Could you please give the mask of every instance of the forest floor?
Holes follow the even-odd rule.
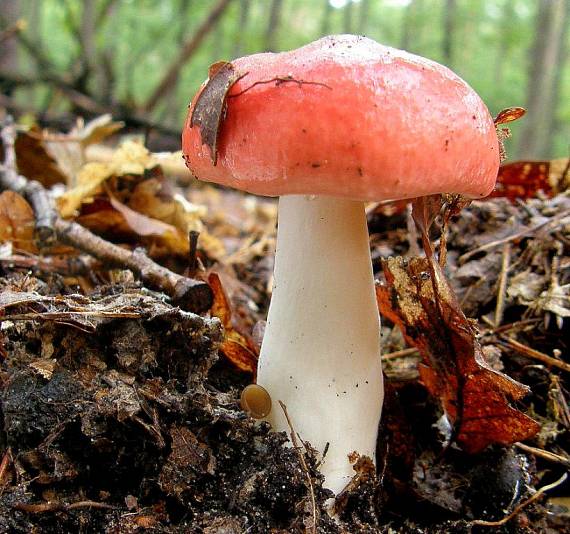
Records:
[[[117,127],[104,119],[64,135],[19,130],[4,122],[0,192],[0,532],[28,533],[85,532],[191,532],[212,534],[286,532],[565,532],[570,522],[570,484],[563,478],[570,467],[570,411],[568,406],[570,293],[570,202],[567,164],[531,168],[550,180],[558,171],[557,186],[542,192],[524,190],[473,203],[460,210],[454,198],[415,204],[416,230],[410,209],[404,203],[369,205],[367,213],[382,325],[386,393],[377,451],[377,470],[367,458],[355,458],[355,479],[335,501],[336,519],[331,520],[314,450],[289,448],[287,435],[274,433],[245,414],[238,403],[242,389],[252,382],[270,296],[277,202],[182,179],[179,156],[154,156],[133,140],[112,151],[97,144]],[[413,324],[398,298],[404,293],[420,306]],[[42,186],[57,192],[56,212],[47,201]],[[446,247],[441,238],[441,221],[446,221]],[[422,244],[439,252],[423,257]],[[189,284],[183,274],[203,283]],[[148,256],[164,267],[149,265]]]

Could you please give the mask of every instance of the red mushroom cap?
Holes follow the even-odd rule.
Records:
[[[363,37],[342,35],[326,37],[293,51],[252,55],[232,61],[237,74],[247,74],[231,87],[227,100],[227,113],[220,126],[217,165],[213,166],[210,148],[203,144],[198,126],[190,127],[190,116],[196,100],[195,96],[183,133],[183,150],[188,166],[198,178],[262,195],[313,194],[368,200],[408,198],[437,193],[458,193],[468,197],[487,196],[494,187],[499,165],[499,144],[493,120],[481,99],[469,85],[447,68],[430,60],[382,45]]]

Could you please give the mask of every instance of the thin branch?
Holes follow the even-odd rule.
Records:
[[[412,356],[420,356],[419,350],[414,347],[404,349],[385,354],[381,356],[382,361],[387,361],[400,358]]]
[[[115,510],[119,508],[109,504],[88,500],[84,501],[80,501],[69,504],[58,502],[48,502],[36,504],[20,503],[16,503],[13,505],[13,509],[24,512],[38,514],[36,513],[57,512],[67,512],[79,509],[89,508],[107,510]]]
[[[153,110],[161,99],[163,99],[173,88],[177,81],[181,69],[199,47],[204,39],[213,28],[232,0],[220,0],[212,9],[207,17],[199,27],[194,35],[183,46],[178,55],[167,70],[163,77],[142,107],[141,111],[148,112]]]
[[[541,487],[536,493],[519,505],[508,515],[500,520],[496,521],[474,520],[471,525],[495,527],[504,525],[513,518],[524,508],[536,500],[547,491],[554,489],[562,484],[566,481],[568,474],[564,473],[559,479],[551,484]]]
[[[6,41],[17,35],[17,34],[25,29],[26,25],[25,21],[20,19],[10,26],[4,29],[0,33],[0,44],[2,44]]]
[[[311,475],[303,453],[301,451],[297,438],[297,434],[293,426],[285,404],[280,400],[278,401],[283,412],[290,430],[290,435],[293,446],[298,455],[302,467],[306,475],[308,488],[310,494],[312,510],[312,518],[313,522],[311,526],[308,530],[315,534],[317,533],[317,515],[316,500]]]
[[[540,361],[549,366],[555,367],[570,373],[570,364],[556,358],[547,355],[537,350],[531,348],[505,335],[499,335],[500,339],[504,341],[508,346],[520,354],[526,357]]]
[[[510,242],[503,245],[501,268],[497,293],[497,298],[494,321],[495,327],[499,327],[503,320],[507,288],[508,272],[510,264],[511,252],[511,246]]]
[[[148,119],[143,115],[139,114],[127,107],[119,105],[113,106],[108,106],[98,103],[90,97],[79,92],[68,86],[64,89],[59,85],[63,81],[49,77],[31,78],[19,75],[13,75],[0,71],[0,80],[18,80],[17,84],[25,86],[44,83],[53,84],[71,101],[73,105],[89,115],[102,115],[110,113],[118,121],[122,121],[128,126],[135,128],[142,128],[155,131],[164,135],[179,138],[180,134],[179,129],[173,126],[163,125]],[[4,95],[0,94],[0,105],[12,112],[22,113],[31,112],[49,122],[57,122],[65,115],[60,113],[56,114],[24,106]],[[69,120],[73,120],[76,116],[70,116]]]
[[[495,248],[503,244],[521,239],[530,235],[544,228],[548,228],[549,231],[552,231],[558,227],[567,223],[566,218],[570,216],[570,210],[566,210],[550,218],[549,220],[532,227],[503,238],[487,243],[469,251],[458,258],[458,264],[461,265],[465,263],[468,259],[481,252]]]
[[[518,442],[514,444],[518,449],[533,455],[541,458],[547,461],[560,464],[566,466],[564,467],[570,468],[570,459],[566,457],[541,449]]]

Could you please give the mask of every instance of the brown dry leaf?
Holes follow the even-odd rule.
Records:
[[[508,444],[529,438],[538,432],[540,425],[510,405],[508,400],[518,400],[528,393],[528,388],[489,367],[484,358],[481,347],[475,336],[475,329],[462,313],[454,296],[437,263],[433,263],[438,272],[433,283],[429,261],[424,258],[415,258],[408,262],[402,258],[391,258],[383,262],[383,268],[387,283],[377,287],[377,297],[381,313],[400,328],[408,344],[418,348],[423,359],[420,369],[422,380],[430,392],[441,399],[447,415],[455,427],[457,441],[469,452],[478,452],[491,443]],[[434,294],[434,284],[438,293]]]
[[[226,253],[223,243],[217,238],[206,231],[202,222],[207,214],[207,207],[189,201],[180,194],[173,190],[168,181],[161,176],[160,178],[149,178],[138,183],[130,196],[127,203],[130,208],[175,227],[184,243],[177,250],[184,254],[189,252],[188,237],[189,232],[194,231],[200,233],[200,248],[206,252],[211,259],[221,259]]]
[[[7,242],[12,242],[13,248],[32,253],[37,253],[37,248],[34,242],[35,220],[34,214],[32,209],[26,200],[18,194],[11,191],[5,191],[0,194],[0,243]]]
[[[537,193],[541,190],[549,196],[553,196],[553,189],[549,181],[549,172],[550,162],[546,161],[523,162],[525,161],[506,164],[500,167],[496,187],[489,197],[505,197],[512,201],[519,199],[526,199],[535,197]]]
[[[211,450],[205,444],[200,442],[197,438],[188,428],[184,427],[172,426],[170,433],[172,439],[171,452],[168,459],[171,463],[181,468],[192,467],[198,471],[213,475],[216,467],[216,460]]]
[[[213,166],[217,164],[217,144],[225,112],[227,95],[232,86],[245,75],[235,71],[233,65],[229,62],[221,61],[210,66],[208,79],[201,91],[194,105],[190,121],[190,126],[199,126],[202,143],[209,147]]]
[[[41,129],[34,127],[27,132],[19,132],[15,142],[15,146],[18,170],[22,175],[31,180],[36,180],[46,187],[50,187],[58,183],[67,183],[67,178],[65,174],[58,165],[55,159],[47,150],[41,138]]]
[[[519,119],[526,114],[526,109],[521,107],[510,107],[505,109],[498,113],[494,120],[495,125],[505,124]]]
[[[104,163],[93,162],[85,164],[78,173],[75,186],[57,199],[58,208],[62,217],[72,217],[80,207],[82,203],[91,201],[93,195],[99,192],[102,184],[112,176],[137,175],[142,175],[155,165],[147,149],[140,143],[130,140],[122,144],[114,153],[110,162]]]
[[[229,302],[217,273],[211,272],[208,277],[208,282],[214,294],[214,299],[210,314],[220,319],[224,328],[224,338],[220,350],[239,370],[255,374],[257,366],[258,350],[251,337],[239,332],[234,326],[232,322],[232,314]]]
[[[175,227],[156,219],[154,219],[134,210],[123,204],[110,195],[109,198],[111,206],[122,215],[129,228],[135,232],[138,236],[144,237],[148,237],[152,236],[160,238],[160,242],[169,252],[181,254],[185,254],[189,248],[187,235]]]
[[[193,204],[171,188],[150,152],[141,143],[130,140],[121,145],[107,162],[91,162],[83,166],[78,175],[77,185],[56,200],[62,217],[71,217],[81,212],[77,220],[99,234],[113,231],[123,236],[132,235],[144,237],[153,237],[153,244],[157,245],[160,253],[185,255],[189,252],[188,234],[191,230],[201,233],[200,247],[214,260],[224,255],[225,250],[221,241],[205,232],[202,220],[206,214],[206,207]],[[120,213],[124,220],[110,213],[109,210]],[[106,203],[105,195],[110,199]]]
[[[54,134],[47,130],[43,131],[35,126],[27,132],[19,134],[16,143],[17,162],[21,173],[28,178],[37,180],[44,185],[48,187],[62,182],[73,188],[76,184],[76,176],[86,160],[84,151],[87,146],[101,141],[113,134],[123,127],[123,123],[113,121],[111,115],[102,115],[85,124],[82,119],[78,119],[76,126],[67,134]]]

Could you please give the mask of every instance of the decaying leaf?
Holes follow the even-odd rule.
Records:
[[[66,183],[67,179],[66,175],[60,168],[55,159],[48,151],[41,139],[41,130],[35,127],[26,132],[19,132],[15,142],[15,146],[18,170],[22,175],[31,180],[35,180],[41,183],[46,187],[50,187],[58,183]]]
[[[54,134],[48,130],[43,131],[35,126],[26,132],[21,132],[16,139],[16,149],[18,168],[22,174],[30,179],[34,179],[47,186],[62,182],[71,187],[76,185],[76,176],[86,160],[84,152],[89,145],[100,142],[123,127],[123,123],[113,121],[111,115],[106,114],[96,118],[86,124],[81,118],[72,130],[65,134]]]
[[[198,125],[203,145],[209,146],[213,166],[217,164],[217,145],[226,110],[226,103],[228,92],[236,82],[247,74],[236,72],[232,63],[222,61],[212,65],[209,70],[209,78],[200,93],[194,105],[190,121],[190,127]]]
[[[481,347],[475,336],[474,328],[461,311],[458,304],[437,263],[433,264],[438,274],[432,278],[429,260],[422,258],[414,258],[408,262],[402,258],[391,258],[383,262],[383,268],[387,283],[376,288],[381,313],[400,327],[408,344],[418,348],[423,358],[420,374],[424,383],[430,392],[441,399],[447,415],[454,424],[457,440],[468,452],[478,452],[491,443],[507,444],[526,439],[534,435],[539,429],[538,424],[508,404],[510,400],[518,400],[528,393],[528,388],[491,368],[485,361]]]
[[[559,159],[550,161],[520,161],[502,165],[499,170],[496,188],[492,193],[490,197],[505,197],[512,201],[519,199],[527,199],[535,197],[540,190],[549,197],[554,197],[557,193],[567,190],[570,182],[568,159]]]
[[[229,302],[217,273],[211,272],[208,277],[208,282],[214,294],[214,301],[211,310],[212,315],[219,318],[224,328],[224,339],[220,349],[221,351],[238,369],[255,374],[257,366],[258,350],[251,337],[240,332],[233,326],[231,308]]]
[[[131,140],[122,144],[106,162],[91,162],[84,165],[79,172],[75,186],[56,200],[61,215],[66,218],[77,216],[76,220],[96,233],[108,235],[113,234],[115,238],[132,236],[146,238],[152,242],[154,255],[172,254],[186,255],[189,249],[188,234],[192,230],[201,233],[200,247],[214,259],[226,252],[220,241],[204,231],[202,220],[206,214],[205,206],[192,204],[170,186],[158,166],[156,160],[142,144]]]
[[[11,242],[14,248],[24,251],[35,253],[37,249],[34,243],[34,238],[35,220],[33,210],[25,199],[21,196],[11,191],[5,191],[0,194],[0,243]]]
[[[191,466],[198,470],[211,474],[214,474],[216,462],[211,450],[203,443],[201,443],[193,433],[188,428],[175,426],[169,431],[172,438],[172,449],[169,460],[179,467],[187,467]]]
[[[547,195],[552,196],[553,191],[552,186],[549,181],[549,169],[550,163],[547,161],[537,161],[533,162],[515,162],[504,165],[500,168],[496,187],[490,196],[495,197],[505,197],[512,201],[519,199],[527,199],[536,196],[537,192],[541,190]]]
[[[473,325],[464,315],[434,255],[427,231],[439,210],[437,198],[415,200],[413,211],[416,223],[421,231],[427,258],[414,258],[409,261],[402,258],[390,258],[382,263],[386,283],[377,287],[377,296],[381,313],[397,325],[410,345],[418,348],[423,359],[419,374],[430,392],[441,400],[447,416],[455,426],[455,438],[468,452],[478,452],[491,443],[508,444],[531,437],[540,429],[537,423],[511,406],[508,400],[519,400],[528,392],[528,388],[491,368],[486,362]]]
[[[111,176],[136,175],[143,175],[145,171],[151,169],[154,164],[147,149],[140,143],[131,140],[124,143],[115,151],[110,162],[106,163],[94,162],[85,164],[78,173],[75,186],[57,199],[58,208],[62,217],[71,217],[79,208],[83,202],[89,202],[94,194],[98,193],[101,185]]]
[[[510,107],[505,109],[498,113],[494,120],[495,125],[505,124],[517,120],[526,114],[526,109],[521,107]]]
[[[501,125],[507,123],[514,121],[522,117],[526,112],[525,108],[517,107],[511,107],[503,110],[495,117],[494,121],[499,144],[499,153],[501,162],[505,160],[507,156],[504,144],[504,141],[510,137],[511,133],[509,128],[502,128]]]

